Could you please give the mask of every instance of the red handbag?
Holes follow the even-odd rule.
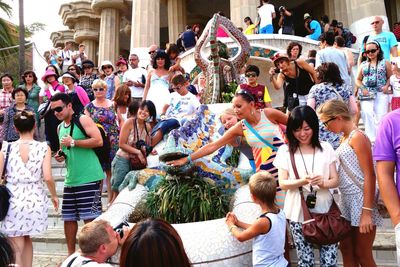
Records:
[[[302,231],[305,238],[308,242],[319,245],[328,245],[336,243],[341,240],[347,237],[351,230],[351,226],[350,222],[345,219],[341,214],[340,210],[337,205],[334,199],[332,201],[332,205],[327,213],[313,213],[309,211],[308,207],[304,198],[303,193],[302,187],[299,187],[301,198],[301,203],[303,212],[304,220],[302,227]],[[293,169],[296,179],[300,179],[295,163],[294,154],[290,151],[290,158]]]

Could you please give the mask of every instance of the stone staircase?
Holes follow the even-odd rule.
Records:
[[[53,267],[57,266],[66,258],[67,252],[67,247],[64,234],[60,211],[56,212],[52,206],[49,207],[48,229],[43,235],[32,237],[34,253],[33,267]],[[396,259],[396,251],[393,227],[389,219],[385,219],[384,226],[377,231],[377,235],[374,244],[373,254],[377,264],[377,266],[393,267],[397,266]],[[62,193],[64,181],[64,177],[66,170],[63,164],[57,163],[53,158],[52,167],[53,179],[55,180],[57,193],[60,200],[60,208],[62,201]],[[296,253],[294,249],[291,252],[292,266],[297,266],[296,261]],[[106,206],[107,202],[107,196],[104,192],[102,196],[103,210]],[[339,262],[339,266],[343,266],[342,261],[340,256]],[[81,228],[84,222],[79,222],[79,228]],[[316,263],[319,262],[317,256]],[[314,255],[318,255],[317,251]]]

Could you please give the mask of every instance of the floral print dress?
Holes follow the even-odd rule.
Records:
[[[351,88],[347,85],[343,83],[342,85],[335,85],[335,86],[331,83],[321,83],[313,86],[310,90],[308,97],[310,99],[315,98],[315,110],[317,110],[319,106],[327,101],[332,99],[341,100],[348,104],[350,97],[352,94]],[[319,136],[320,140],[328,142],[332,145],[335,150],[339,147],[341,135],[340,134],[336,134],[326,129],[321,121],[319,121]],[[340,96],[339,98],[338,93]]]
[[[115,111],[114,104],[107,108],[101,107],[96,107],[91,101],[86,107],[86,109],[89,113],[94,122],[99,124],[103,126],[105,131],[106,132],[110,142],[110,165],[114,158],[119,147],[119,130],[117,124],[117,116]]]

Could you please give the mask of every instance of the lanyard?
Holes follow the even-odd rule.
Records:
[[[300,148],[300,147],[299,145],[299,149],[303,163],[305,170],[307,175],[309,175],[309,174],[304,158],[302,152]],[[315,152],[315,147],[313,153],[312,169],[312,171],[311,169],[312,173],[314,172],[314,168]],[[312,193],[313,189],[312,186],[310,184],[310,190]]]

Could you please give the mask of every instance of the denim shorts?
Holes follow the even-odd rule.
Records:
[[[121,184],[123,181],[126,175],[131,169],[130,161],[127,159],[118,155],[116,155],[113,160],[111,166],[111,174],[112,174],[111,178],[111,182],[112,190],[118,192],[119,192],[118,189]]]
[[[152,136],[155,135],[158,130],[161,130],[162,134],[164,135],[168,133],[172,130],[180,127],[180,124],[178,120],[174,119],[165,119],[167,120],[163,120],[157,123],[153,129],[151,134]]]

